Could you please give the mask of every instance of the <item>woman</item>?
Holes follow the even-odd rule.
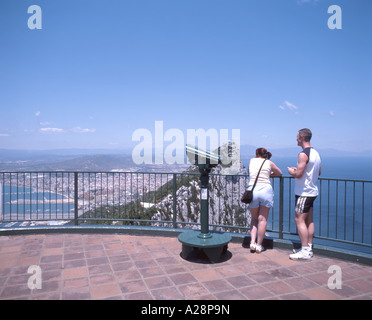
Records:
[[[264,148],[258,148],[256,151],[256,157],[251,159],[249,165],[249,181],[248,188],[252,188],[253,186],[259,170],[262,164],[263,165],[258,177],[256,186],[253,191],[253,199],[249,206],[250,208],[252,218],[251,225],[251,236],[250,251],[260,253],[264,250],[262,244],[266,230],[267,222],[269,211],[273,204],[274,193],[270,181],[270,177],[280,177],[282,174],[281,170],[270,160],[272,154]],[[257,242],[255,241],[257,236]]]

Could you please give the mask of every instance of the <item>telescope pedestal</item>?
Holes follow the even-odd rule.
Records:
[[[222,254],[226,253],[228,244],[231,240],[231,236],[223,233],[219,233],[215,232],[211,233],[209,231],[209,207],[209,174],[212,167],[208,164],[199,164],[201,187],[201,214],[200,218],[201,226],[201,231],[187,231],[182,233],[177,237],[182,244],[182,251],[181,256],[186,260],[196,251],[203,251],[205,254],[212,263],[217,262],[220,260]]]
[[[182,244],[182,252],[181,254],[182,258],[187,259],[198,251],[204,252],[205,254],[212,263],[218,262],[223,254],[227,251],[228,244],[231,240],[231,236],[223,233],[208,233],[208,235],[203,234],[198,231],[187,231],[182,233],[177,237]]]

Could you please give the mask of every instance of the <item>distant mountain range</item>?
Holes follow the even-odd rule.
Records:
[[[166,163],[162,165],[137,165],[133,163],[131,150],[91,149],[67,149],[45,150],[22,150],[0,149],[0,170],[5,171],[56,171],[60,170],[67,171],[106,171],[117,170],[140,171],[172,171],[187,168],[186,159],[181,169],[180,165],[167,165]],[[372,157],[372,150],[358,153],[356,152],[348,152],[330,149],[319,150],[322,157]],[[300,147],[290,147],[292,148],[272,149],[269,150],[275,158],[286,157],[296,157],[300,151]],[[242,145],[240,149],[241,153],[241,158],[245,164],[251,158],[255,156],[256,147],[251,145]]]

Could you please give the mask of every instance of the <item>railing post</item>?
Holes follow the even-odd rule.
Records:
[[[77,226],[78,224],[78,172],[74,172],[74,225]]]
[[[176,178],[176,173],[173,173],[173,188],[172,192],[173,198],[173,228],[176,228],[177,209],[176,202],[177,201],[176,196],[177,183]]]
[[[279,213],[279,239],[283,239],[283,223],[284,205],[284,180],[282,176],[278,179],[280,179],[280,193],[279,198],[280,196],[279,202],[280,200]]]

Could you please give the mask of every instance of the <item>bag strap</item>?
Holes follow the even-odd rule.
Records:
[[[263,165],[267,159],[264,159],[264,160],[259,170],[255,180],[254,184],[252,188],[252,192],[255,187],[259,176],[261,170],[263,166]]]

